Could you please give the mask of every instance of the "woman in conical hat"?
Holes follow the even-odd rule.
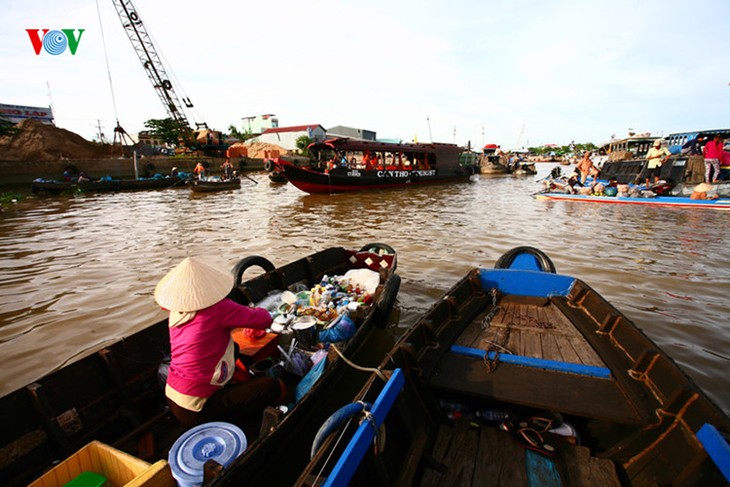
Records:
[[[209,265],[196,257],[188,257],[174,268],[157,284],[154,295],[157,303],[169,312],[171,359],[165,392],[170,409],[183,424],[190,426],[212,421],[227,421],[239,424],[262,412],[265,407],[275,403],[283,388],[276,379],[265,377],[239,382],[232,382],[235,366],[235,346],[231,334],[232,329],[241,327],[262,330],[271,324],[271,316],[266,309],[244,306],[226,298],[234,284],[232,275]]]

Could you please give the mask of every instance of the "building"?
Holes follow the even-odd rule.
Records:
[[[293,151],[297,150],[297,146],[296,142],[300,137],[305,136],[309,137],[313,142],[325,140],[327,134],[324,128],[318,124],[305,125],[265,129],[260,135],[255,138],[255,141],[273,144],[281,147],[289,151]]]
[[[24,120],[31,118],[38,120],[42,123],[49,125],[54,125],[54,119],[51,107],[43,107],[21,106],[16,105],[0,104],[0,119],[15,124],[22,122]]]
[[[263,115],[259,115],[242,118],[243,126],[243,130],[248,133],[256,135],[262,133],[268,129],[277,128],[279,127],[278,119],[272,114],[265,114]]]
[[[354,128],[342,126],[337,126],[327,129],[327,138],[341,137],[345,137],[354,139],[376,141],[376,132],[363,129]]]

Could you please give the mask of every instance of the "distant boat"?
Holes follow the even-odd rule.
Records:
[[[237,177],[227,180],[216,179],[200,180],[196,180],[191,183],[191,191],[198,193],[202,193],[222,191],[226,190],[239,189],[241,185],[241,180]]]
[[[175,176],[170,176],[166,177],[155,177],[143,179],[106,179],[72,182],[38,179],[32,182],[32,192],[38,194],[42,193],[53,194],[60,194],[66,192],[74,192],[78,191],[89,192],[105,192],[128,191],[169,188],[174,187],[182,187],[187,183],[188,179]]]
[[[402,187],[412,185],[452,182],[465,182],[478,171],[476,164],[470,163],[462,156],[466,151],[455,144],[435,143],[390,143],[358,140],[347,138],[336,138],[312,144],[308,148],[310,162],[308,166],[296,165],[292,162],[281,158],[273,160],[273,170],[282,171],[289,182],[299,189],[308,193],[333,193]]]

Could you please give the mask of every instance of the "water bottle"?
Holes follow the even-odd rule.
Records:
[[[487,408],[487,409],[478,410],[476,413],[476,417],[481,420],[485,422],[491,422],[500,423],[505,421],[510,418],[510,414],[507,412],[502,410],[492,409]]]

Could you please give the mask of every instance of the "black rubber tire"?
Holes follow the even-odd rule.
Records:
[[[274,165],[273,161],[269,160],[266,160],[264,163],[264,169],[268,172],[272,172],[274,169]]]
[[[360,252],[369,251],[373,249],[378,250],[385,250],[389,254],[394,254],[395,256],[396,252],[393,248],[386,244],[374,242],[375,243],[366,244],[359,250]]]
[[[242,284],[241,280],[246,270],[252,267],[257,266],[261,268],[266,272],[274,271],[276,268],[270,261],[263,257],[259,256],[250,256],[242,259],[236,264],[232,270],[234,277],[234,287],[238,287]]]
[[[508,269],[518,255],[526,253],[535,257],[543,272],[556,273],[556,269],[550,258],[540,250],[536,248],[528,246],[519,246],[521,247],[516,247],[503,254],[496,262],[494,266],[495,269]]]

